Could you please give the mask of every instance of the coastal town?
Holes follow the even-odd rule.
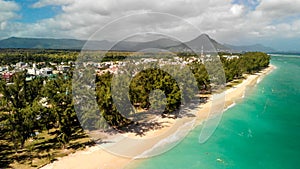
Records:
[[[76,62],[72,61],[64,62],[59,63],[53,62],[19,62],[15,64],[5,65],[0,66],[0,75],[2,79],[9,83],[12,79],[13,75],[17,72],[26,71],[26,81],[29,81],[37,77],[44,77],[53,78],[59,74],[65,74],[69,71],[76,66]],[[156,63],[161,66],[166,65],[179,65],[184,66],[194,62],[204,63],[204,61],[209,61],[210,55],[205,56],[201,53],[200,57],[191,57],[185,58],[176,56],[172,58],[141,58],[137,60],[133,59],[129,59],[125,61],[119,61],[97,62],[99,63],[93,62],[87,62],[83,63],[83,67],[90,66],[95,67],[95,72],[98,76],[104,74],[108,72],[113,74],[117,73],[119,67],[126,66],[127,62],[131,62],[135,65],[139,65],[152,63]],[[237,55],[222,55],[222,57],[229,60],[233,59],[237,59],[241,56]]]

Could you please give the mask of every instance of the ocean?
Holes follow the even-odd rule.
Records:
[[[126,168],[147,169],[247,169],[300,169],[300,77],[300,55],[273,55],[270,62],[278,68],[264,78],[255,86],[247,90],[245,98],[229,109],[224,113],[221,121],[217,129],[207,142],[200,144],[198,139],[202,126],[200,125],[190,132],[186,138],[170,151],[155,157],[132,163]]]

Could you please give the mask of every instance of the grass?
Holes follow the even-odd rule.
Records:
[[[13,147],[13,143],[9,142],[4,136],[0,137],[0,168],[20,168],[24,169],[39,168],[56,160],[60,157],[62,157],[75,152],[75,151],[85,149],[85,147],[94,144],[84,133],[79,132],[72,136],[72,138],[66,149],[62,149],[62,147],[57,141],[55,137],[55,129],[51,130],[49,135],[47,131],[41,133],[34,138],[28,140],[25,144],[23,149],[20,149],[16,152]]]

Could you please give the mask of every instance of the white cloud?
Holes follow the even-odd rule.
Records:
[[[10,31],[8,31],[8,25],[10,20],[19,17],[16,12],[20,9],[19,5],[16,3],[12,1],[8,1],[0,0],[0,37],[5,37],[10,36]]]
[[[43,7],[49,5],[57,5],[61,6],[62,12],[53,18],[41,20],[33,24],[17,23],[8,23],[7,20],[18,16],[13,12],[19,8],[16,3],[0,0],[0,22],[2,21],[0,28],[10,32],[15,36],[23,36],[62,37],[67,37],[85,39],[89,38],[94,32],[106,24],[118,18],[133,14],[149,12],[157,12],[168,13],[180,17],[196,26],[204,33],[208,33],[214,38],[222,42],[233,43],[262,38],[267,39],[273,36],[282,37],[300,37],[300,18],[300,1],[286,0],[250,0],[246,3],[233,4],[229,1],[219,0],[151,0],[153,1],[145,0],[103,0],[99,1],[91,0],[40,0],[31,6],[37,8]],[[159,30],[161,32],[166,32],[183,37],[183,39],[191,39],[194,35],[189,34],[189,29],[186,22],[177,22],[169,17],[163,17],[163,15],[157,15],[152,17],[148,17],[144,15],[127,18],[109,30],[101,38],[114,39],[130,32],[151,31]],[[245,6],[249,4],[257,7],[250,10],[250,6]],[[2,2],[11,7],[3,7]]]
[[[58,29],[62,32],[68,31],[68,34],[77,38],[87,39],[92,33],[106,24],[120,17],[132,14],[148,12],[158,12],[167,13],[181,17],[187,18],[200,15],[206,9],[208,4],[206,0],[165,0],[167,1],[155,0],[151,1],[145,0],[136,0],[120,1],[104,0],[100,1],[88,0],[70,0],[66,3],[57,0],[53,1],[47,0],[40,0],[32,6],[37,7],[42,7],[46,5],[61,5],[62,13],[53,18],[40,21],[39,25],[51,25],[48,27],[54,27]],[[121,32],[125,32],[128,30],[145,28],[155,24],[155,22],[161,22],[162,18],[152,18],[151,23],[143,18],[137,19],[139,20],[128,19],[128,24],[118,28]],[[159,26],[164,26],[169,24],[172,25],[172,22],[167,21]],[[46,35],[51,37],[55,35],[50,32],[45,32]],[[32,25],[32,29],[27,31],[33,31],[37,25]],[[158,25],[155,26],[160,29]]]
[[[55,5],[59,6],[60,5],[64,5],[69,4],[74,2],[76,0],[41,0],[37,2],[32,5],[33,8],[39,8],[51,5]]]
[[[1,22],[0,25],[0,30],[4,30],[6,28],[7,24],[7,22]]]
[[[10,19],[16,18],[18,15],[14,12],[20,9],[20,7],[15,2],[11,1],[6,1],[0,0],[0,22],[2,22],[6,21]]]
[[[239,16],[243,13],[244,9],[244,6],[242,5],[234,5],[230,8],[230,12],[231,11],[233,15],[238,16]]]
[[[300,1],[298,0],[263,0],[257,7],[255,13],[257,17],[262,17],[267,18],[272,20],[280,18],[283,18],[295,15],[299,15],[300,13]]]

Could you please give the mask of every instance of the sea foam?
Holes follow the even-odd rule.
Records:
[[[154,145],[154,146],[135,157],[134,158],[134,159],[145,158],[161,154],[162,153],[167,151],[172,148],[180,142],[188,133],[193,127],[195,122],[195,119],[191,121],[186,123],[177,129],[177,131],[173,134],[163,139]]]

